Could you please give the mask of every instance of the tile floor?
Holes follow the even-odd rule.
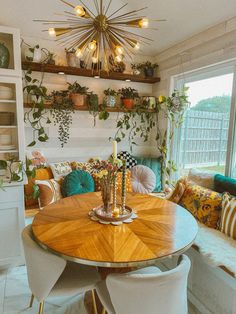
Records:
[[[37,313],[38,309],[38,303],[39,302],[35,301],[32,309],[27,308],[30,300],[31,293],[28,286],[26,269],[24,265],[20,267],[16,267],[7,271],[0,271],[0,314],[18,314],[22,313],[31,314]],[[83,314],[88,314],[83,304],[83,296],[77,296],[70,298],[48,298],[44,310],[44,314],[72,314],[76,313]],[[201,314],[194,310],[193,306],[189,305],[189,314]]]

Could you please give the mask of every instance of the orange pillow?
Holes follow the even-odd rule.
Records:
[[[25,199],[25,205],[26,207],[33,206],[38,206],[38,199],[34,199],[33,200],[32,195],[34,191],[33,187],[35,183],[35,180],[48,180],[53,178],[53,176],[52,172],[50,168],[38,168],[40,169],[36,169],[36,174],[34,178],[28,178],[28,185],[27,183],[24,187]]]

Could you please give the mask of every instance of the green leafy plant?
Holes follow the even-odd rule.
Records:
[[[69,83],[68,82],[69,87],[68,85],[68,91],[71,93],[79,94],[83,95],[87,95],[88,93],[89,88],[85,86],[81,86],[79,83],[75,82],[73,84]]]
[[[10,176],[9,179],[9,183],[14,182],[19,182],[23,181],[23,163],[17,159],[16,158],[15,156],[11,156],[8,160],[0,160],[0,170],[7,170]]]
[[[94,127],[96,124],[96,118],[99,114],[99,102],[98,95],[93,93],[92,91],[89,95],[88,93],[87,101],[87,105],[89,110],[89,112],[94,118]]]
[[[104,95],[109,96],[115,96],[113,97],[117,96],[117,92],[113,89],[109,88],[105,90],[104,91]]]
[[[117,142],[121,142],[125,137],[128,137],[129,144],[131,153],[133,149],[133,145],[137,145],[136,139],[140,139],[144,142],[148,142],[152,129],[156,126],[155,114],[151,112],[144,112],[141,108],[137,108],[135,112],[126,112],[118,119],[116,127],[118,127],[114,138]]]
[[[37,141],[42,142],[46,142],[49,138],[44,126],[46,122],[46,124],[52,123],[48,116],[47,111],[46,101],[48,100],[47,92],[47,88],[43,84],[43,79],[44,75],[43,74],[41,80],[31,78],[32,71],[30,69],[25,72],[24,78],[25,84],[23,90],[26,94],[27,98],[27,103],[30,104],[30,109],[24,113],[24,122],[29,123],[33,130],[33,141],[27,146],[31,147],[35,145]]]
[[[151,69],[155,69],[159,66],[158,65],[157,63],[151,63],[150,61],[146,61],[146,62],[141,63],[137,65],[137,68],[143,70]]]
[[[139,98],[139,95],[136,89],[132,89],[131,87],[129,87],[125,88],[119,89],[118,94],[121,95],[121,98],[126,99],[132,99]]]
[[[55,91],[51,93],[50,98],[52,106],[51,110],[50,108],[51,115],[53,119],[54,125],[58,125],[58,138],[61,143],[61,147],[65,147],[63,146],[68,142],[70,134],[70,127],[72,123],[72,115],[75,111],[74,110],[74,106],[73,102],[69,96],[69,91],[67,90],[64,90],[60,91]]]

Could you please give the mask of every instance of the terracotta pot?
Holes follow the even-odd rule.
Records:
[[[75,107],[82,107],[86,105],[86,97],[88,96],[81,94],[71,93],[70,96],[73,102]]]
[[[134,99],[122,99],[122,101],[124,105],[127,109],[132,109],[134,106]]]

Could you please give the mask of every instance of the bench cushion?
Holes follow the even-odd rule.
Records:
[[[194,245],[196,246],[206,262],[211,265],[220,267],[229,270],[236,278],[236,241],[217,230],[207,227],[203,224],[199,223],[199,231],[195,240]]]

